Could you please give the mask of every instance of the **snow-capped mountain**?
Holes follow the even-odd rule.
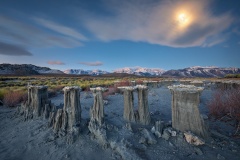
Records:
[[[126,68],[122,68],[114,70],[115,73],[125,73],[137,75],[144,76],[161,76],[165,71],[163,69],[155,68],[150,68],[134,67],[124,67]]]
[[[208,67],[194,66],[195,67],[183,68],[185,69],[171,70],[167,71],[161,75],[166,76],[184,77],[223,77],[227,74],[240,74],[240,68],[221,68],[213,66]]]
[[[65,70],[64,73],[67,74],[83,75],[100,75],[109,73],[110,72],[99,70],[90,70],[76,69],[67,69],[69,70]]]
[[[63,74],[63,72],[59,70],[51,69],[47,67],[41,67],[30,64],[0,64],[0,74],[12,74],[25,75],[48,74]]]
[[[173,77],[223,77],[227,74],[240,74],[240,68],[221,68],[213,66],[206,67],[196,66],[180,69],[164,71],[163,69],[156,68],[128,67],[117,69],[112,72],[109,72],[101,70],[92,70],[74,69],[70,69],[66,70],[63,72],[59,70],[53,69],[51,69],[47,67],[41,67],[30,64],[0,64],[0,74],[2,75],[6,74],[27,75],[48,74],[62,74],[87,75],[95,76],[102,75],[111,73],[115,73],[122,74],[120,73],[131,74],[141,76],[145,76],[152,77],[156,76]]]

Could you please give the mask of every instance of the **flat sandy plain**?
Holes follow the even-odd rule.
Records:
[[[172,137],[168,140],[155,137],[158,143],[154,144],[138,143],[142,136],[141,131],[144,127],[150,131],[155,121],[160,120],[164,121],[166,125],[170,124],[171,118],[171,94],[167,86],[163,86],[156,88],[150,88],[148,97],[149,107],[151,114],[151,124],[147,126],[143,126],[135,124],[131,125],[132,129],[126,128],[126,123],[123,119],[123,94],[108,95],[107,99],[108,103],[105,107],[105,122],[107,125],[107,137],[109,141],[114,141],[118,144],[125,143],[127,147],[126,153],[135,154],[137,159],[162,160],[179,160],[192,159],[196,160],[209,159],[223,159],[240,160],[240,140],[232,136],[236,130],[230,122],[223,122],[207,117],[208,113],[208,109],[206,105],[211,98],[213,91],[211,87],[204,90],[201,95],[201,102],[199,108],[200,112],[205,116],[205,123],[209,125],[210,132],[215,132],[211,136],[210,140],[206,141],[206,144],[201,146],[194,146],[187,143],[180,132],[176,137]],[[16,109],[0,106],[0,160],[37,160],[68,159],[93,160],[102,159],[106,160],[111,159],[123,159],[123,156],[117,149],[115,150],[110,147],[102,147],[97,141],[89,132],[88,128],[89,116],[89,110],[93,103],[93,96],[89,93],[81,92],[80,100],[82,111],[81,133],[75,143],[71,144],[66,144],[66,137],[58,137],[54,136],[52,129],[48,127],[48,122],[42,118],[35,119],[28,121],[24,121],[23,117],[15,114]],[[63,94],[59,94],[51,100],[53,104],[58,105],[63,102]],[[137,109],[137,93],[134,93],[134,100],[135,106]]]

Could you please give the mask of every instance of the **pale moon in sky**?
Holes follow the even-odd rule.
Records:
[[[183,29],[184,28],[188,27],[191,23],[192,21],[192,17],[189,13],[185,12],[178,12],[176,15],[176,20],[179,27]]]
[[[185,14],[183,13],[179,15],[178,18],[181,23],[185,23],[187,20],[187,18]]]

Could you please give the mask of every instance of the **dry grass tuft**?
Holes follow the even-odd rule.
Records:
[[[210,115],[221,120],[223,116],[224,117],[227,116],[231,118],[231,120],[235,120],[237,122],[235,127],[239,129],[240,123],[240,88],[234,88],[232,89],[228,89],[226,90],[222,89],[216,90],[214,94],[213,95],[212,102],[211,100],[208,104]]]

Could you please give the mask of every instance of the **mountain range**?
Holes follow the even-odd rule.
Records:
[[[47,74],[65,74],[62,71],[54,69],[51,69],[47,67],[41,67],[30,64],[0,64],[0,74],[5,75],[30,75]]]
[[[92,70],[74,69],[70,69],[63,71],[47,68],[49,67],[41,67],[30,64],[0,64],[0,74],[3,75],[9,74],[24,75],[50,74],[58,74],[79,75],[86,75],[97,76],[102,75],[127,74],[141,76],[154,77],[158,76],[169,77],[223,77],[227,74],[240,74],[240,68],[221,68],[213,66],[207,67],[195,66],[182,69],[170,70],[166,71],[162,69],[156,68],[152,68],[132,67],[128,67],[117,69],[111,72],[109,72],[101,70]]]

